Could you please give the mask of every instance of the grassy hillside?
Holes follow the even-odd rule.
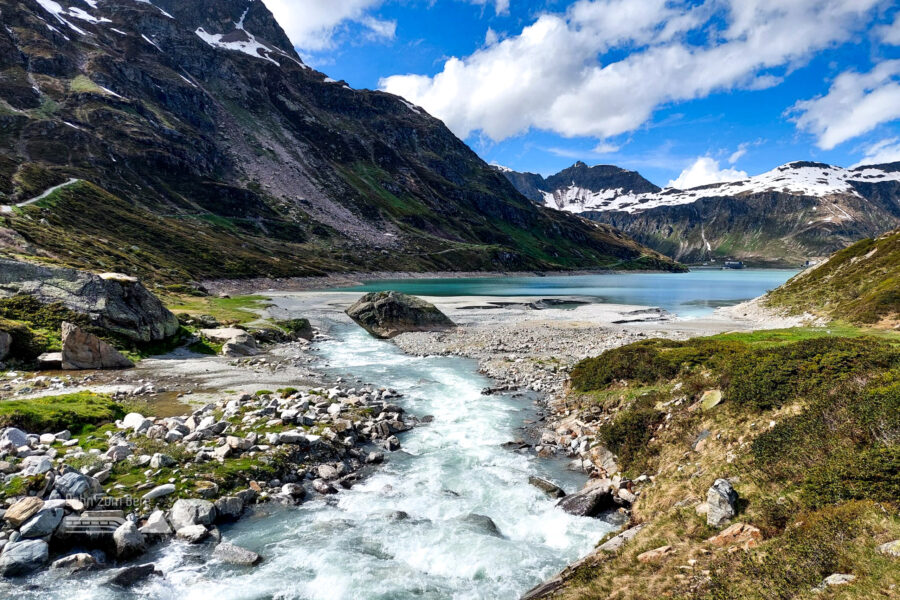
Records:
[[[900,582],[899,560],[879,551],[877,546],[900,538],[900,336],[882,333],[877,338],[847,327],[733,334],[684,341],[646,340],[582,361],[572,372],[570,406],[576,405],[596,423],[597,438],[618,455],[622,470],[628,477],[649,476],[633,508],[632,524],[644,523],[644,529],[616,555],[598,552],[570,573],[557,598],[642,600],[656,597],[714,600],[833,598],[892,598]],[[754,538],[719,544],[708,541],[721,531],[710,527],[700,510],[709,487],[717,478],[728,478],[740,496],[735,522],[755,528]],[[816,591],[826,577],[835,573],[854,575],[853,583]],[[700,402],[707,391],[721,391],[723,402],[713,406]],[[670,549],[656,560],[638,559],[639,554],[665,546]]]
[[[900,230],[895,230],[876,239],[866,239],[836,253],[823,263],[793,278],[784,285],[770,293],[765,300],[768,305],[787,309],[794,313],[806,312],[859,324],[875,324],[885,327],[892,327],[900,323]]]

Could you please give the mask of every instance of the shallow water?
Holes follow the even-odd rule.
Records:
[[[612,527],[600,520],[573,517],[554,507],[554,502],[526,482],[530,474],[544,475],[572,492],[583,483],[584,477],[564,470],[562,461],[541,459],[503,449],[500,445],[519,436],[517,429],[534,414],[532,400],[499,395],[484,397],[479,391],[491,382],[477,374],[475,361],[445,357],[409,357],[387,342],[376,340],[354,326],[341,326],[334,332],[339,340],[322,344],[320,352],[331,374],[397,389],[405,395],[399,403],[415,416],[433,415],[435,421],[401,436],[403,451],[388,455],[388,463],[361,484],[326,501],[316,499],[296,508],[273,508],[224,529],[225,539],[259,552],[266,560],[252,569],[224,566],[208,560],[209,547],[191,547],[177,542],[150,556],[168,575],[129,594],[99,585],[109,574],[88,575],[66,580],[46,574],[34,578],[35,591],[15,590],[18,598],[149,598],[239,600],[276,599],[513,599],[584,554]],[[470,514],[485,515],[495,522],[500,535],[464,518]],[[396,510],[410,515],[401,521],[390,516]],[[12,591],[0,584],[0,598]]]
[[[659,273],[631,273],[529,277],[512,277],[376,280],[351,288],[346,291],[378,291],[391,289],[415,295],[450,296],[573,296],[594,302],[661,307],[682,317],[695,317],[709,314],[718,307],[733,305],[759,296],[783,283],[798,272],[790,269],[755,269],[727,270],[707,268],[699,268],[683,274]]]

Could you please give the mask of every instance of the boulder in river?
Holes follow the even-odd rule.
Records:
[[[560,500],[556,505],[572,515],[592,517],[596,516],[603,512],[617,508],[620,501],[613,492],[611,488],[611,481],[606,478],[590,483],[583,489]]]
[[[566,496],[566,494],[560,487],[545,479],[535,476],[529,476],[528,483],[539,489],[552,498],[562,498]]]
[[[455,327],[454,323],[432,304],[419,298],[394,291],[383,291],[366,294],[346,310],[347,315],[368,332],[378,338],[389,339],[406,332],[425,331],[444,331]]]
[[[247,566],[251,566],[259,562],[261,557],[256,553],[231,543],[223,542],[216,546],[213,556],[224,563]]]
[[[49,545],[43,540],[24,540],[26,541],[10,542],[6,544],[0,557],[0,576],[6,577],[26,575],[35,571],[47,563],[49,556]]]
[[[20,295],[27,295],[33,297],[43,304],[59,303],[76,313],[88,316],[93,325],[115,332],[136,341],[157,341],[169,338],[178,331],[179,325],[177,319],[154,294],[149,291],[136,279],[127,275],[108,273],[100,275],[73,269],[41,265],[9,259],[0,259],[0,299]]]
[[[134,367],[133,363],[113,347],[93,334],[85,331],[72,323],[64,322],[62,326],[62,347],[61,366],[65,370],[104,369],[119,369]]]

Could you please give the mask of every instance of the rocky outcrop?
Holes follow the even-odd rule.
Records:
[[[64,322],[62,326],[62,342],[61,365],[64,370],[105,369],[115,369],[130,368],[135,365],[112,346],[95,335],[85,331],[73,324]]]
[[[6,298],[21,294],[32,296],[44,304],[59,303],[75,313],[89,316],[92,324],[136,341],[159,341],[170,337],[177,332],[179,325],[175,316],[165,307],[161,301],[134,278],[118,274],[95,274],[78,270],[46,266],[0,258],[0,298]]]
[[[393,291],[367,293],[345,311],[348,316],[374,336],[384,339],[392,338],[402,333],[421,331],[441,331],[454,328],[455,324],[432,304],[417,297]]]
[[[721,527],[737,514],[737,507],[738,495],[729,481],[725,479],[717,479],[709,489],[707,495],[707,523],[713,527]]]
[[[587,483],[585,488],[560,500],[556,506],[573,515],[591,517],[596,516],[606,511],[612,510],[625,503],[613,492],[613,482],[607,478]]]
[[[7,577],[22,576],[33,572],[40,568],[48,562],[49,554],[49,546],[45,540],[26,540],[15,542],[9,542],[3,549],[0,559],[0,576]]]

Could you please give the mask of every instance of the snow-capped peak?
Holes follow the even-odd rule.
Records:
[[[684,190],[666,188],[658,192],[637,194],[620,189],[608,189],[593,191],[578,187],[574,182],[566,188],[542,192],[545,205],[570,212],[609,211],[639,212],[658,207],[689,204],[704,198],[723,197],[732,197],[771,192],[825,198],[835,195],[852,195],[860,197],[852,182],[864,182],[875,183],[889,181],[900,181],[900,171],[888,171],[878,167],[861,167],[851,170],[821,163],[803,162],[793,162],[778,167],[760,175],[736,181],[711,184]]]

